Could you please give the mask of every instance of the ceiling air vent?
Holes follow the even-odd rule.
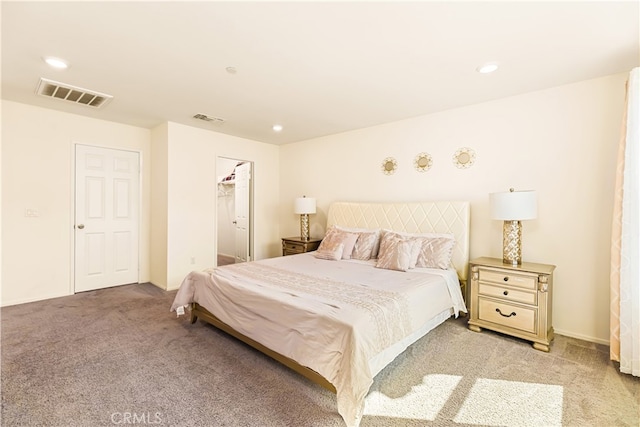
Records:
[[[215,124],[222,124],[226,121],[223,119],[218,117],[214,117],[203,114],[196,114],[192,117],[199,120],[201,120]]]
[[[105,94],[46,79],[41,77],[36,92],[38,95],[67,101],[95,108],[99,108],[107,104],[114,96]]]

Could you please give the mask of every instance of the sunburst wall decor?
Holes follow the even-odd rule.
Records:
[[[470,168],[474,164],[476,156],[475,152],[473,149],[466,147],[462,147],[455,152],[452,159],[455,166],[461,169],[465,169]]]
[[[395,158],[391,157],[386,157],[383,161],[381,165],[381,169],[383,173],[387,175],[391,175],[394,174],[397,168],[397,162]]]
[[[419,172],[425,172],[430,169],[433,164],[433,160],[431,155],[425,152],[417,154],[414,160],[414,165],[415,169]]]

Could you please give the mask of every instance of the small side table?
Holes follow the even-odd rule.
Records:
[[[535,349],[547,352],[554,335],[552,323],[552,299],[553,273],[555,266],[546,264],[524,263],[516,266],[505,264],[499,259],[483,257],[470,261],[470,316],[468,322],[468,329],[479,332],[484,328],[532,341]]]
[[[300,237],[287,237],[282,239],[282,246],[283,256],[304,253],[316,250],[319,246],[322,239],[316,238],[309,238],[309,240],[305,240]]]

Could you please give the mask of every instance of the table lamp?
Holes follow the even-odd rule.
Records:
[[[300,223],[301,239],[305,240],[309,240],[309,214],[316,214],[316,202],[315,198],[308,198],[304,196],[300,198],[296,198],[295,202],[294,211],[296,214],[300,214]]]
[[[535,191],[515,191],[512,187],[509,192],[504,192],[492,193],[489,195],[490,203],[490,214],[492,219],[503,220],[503,263],[513,265],[518,265],[522,264],[521,246],[522,242],[522,225],[520,221],[534,219],[537,217],[537,199]]]

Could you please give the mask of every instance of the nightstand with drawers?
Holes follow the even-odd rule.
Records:
[[[303,253],[312,251],[316,250],[319,246],[322,239],[314,238],[309,238],[309,240],[302,239],[301,237],[289,237],[285,238],[282,238],[282,246],[283,256]]]
[[[469,318],[468,329],[478,332],[485,328],[534,342],[532,347],[547,352],[554,335],[552,323],[552,288],[554,265],[527,263],[517,265],[504,264],[501,259],[483,257],[475,259],[470,262]]]

